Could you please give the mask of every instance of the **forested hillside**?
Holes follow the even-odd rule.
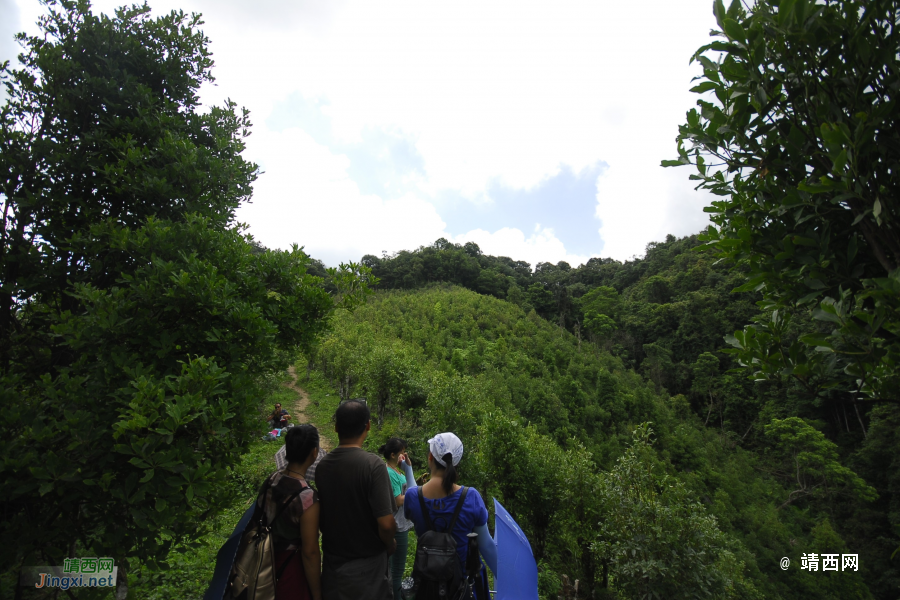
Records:
[[[431,285],[417,291],[383,291],[353,313],[341,312],[307,365],[329,377],[342,396],[366,394],[379,422],[369,444],[374,448],[392,434],[415,440],[415,455],[422,461],[428,434],[441,430],[455,430],[467,445],[462,480],[501,500],[521,522],[541,563],[541,592],[551,598],[559,574],[567,574],[603,591],[620,591],[626,598],[652,592],[670,598],[709,593],[726,597],[868,597],[892,585],[890,574],[872,568],[888,561],[876,538],[849,521],[855,510],[887,522],[886,512],[879,513],[874,490],[841,462],[865,465],[864,452],[850,453],[792,414],[790,396],[777,390],[759,390],[738,407],[743,389],[755,391],[737,375],[723,374],[728,358],[715,352],[724,345],[715,327],[732,327],[742,312],[753,314],[751,299],[726,293],[730,274],[723,266],[707,266],[702,255],[684,252],[694,244],[689,238],[652,247],[646,260],[625,264],[602,262],[596,279],[583,283],[594,264],[578,269],[555,266],[557,298],[568,298],[572,309],[562,317],[584,322],[583,301],[606,283],[621,284],[614,330],[580,336],[560,327],[561,317],[546,310],[552,321],[539,317],[530,298],[550,269],[535,272],[522,306],[455,286]],[[784,555],[799,560],[800,552],[830,552],[829,548],[857,551],[869,566],[859,574],[784,572],[777,563]],[[784,469],[798,449],[809,454],[802,475],[810,480],[827,473],[829,487],[798,498]],[[664,376],[647,367],[658,358],[629,339],[667,349]],[[652,315],[669,305],[669,321],[637,324],[642,313]],[[419,254],[457,253],[466,249],[446,247],[405,254],[415,260]],[[667,288],[670,302],[650,302],[646,294]],[[703,356],[724,364],[702,372]],[[691,323],[705,323],[700,336],[690,336]],[[674,383],[687,393],[672,394],[665,387]],[[692,352],[664,347],[677,341]],[[713,419],[708,405],[710,393],[715,403]],[[684,379],[664,378],[685,371]],[[707,306],[708,318],[697,307]]]
[[[771,417],[797,416],[821,420],[831,435],[852,445],[865,439],[863,414],[830,398],[811,394],[790,377],[782,381],[753,382],[745,373],[729,372],[739,366],[725,338],[757,318],[767,319],[768,313],[757,305],[763,296],[754,292],[733,292],[746,282],[748,268],[701,251],[702,245],[696,236],[677,239],[670,235],[665,242],[649,244],[645,257],[623,263],[609,259],[592,259],[583,265],[539,263],[532,272],[531,265],[506,258],[483,255],[476,244],[456,245],[442,239],[429,246],[379,259],[370,255],[362,259],[380,279],[379,289],[412,289],[437,281],[445,281],[506,300],[536,314],[607,351],[672,395],[682,394],[705,423],[750,439],[760,433],[760,414]],[[794,326],[795,335],[809,325],[809,318],[798,312]],[[494,287],[486,287],[483,282],[494,282]]]
[[[714,0],[715,39],[692,56],[701,68],[697,107],[688,112],[667,167],[692,166],[690,178],[712,194],[709,228],[696,236],[650,244],[643,259],[531,265],[439,239],[433,245],[327,269],[300,250],[267,250],[237,223],[237,208],[249,201],[260,169],[242,156],[252,123],[235,102],[200,106],[200,90],[212,81],[212,57],[199,14],[152,16],[146,3],[95,15],[87,1],[47,1],[35,36],[20,34],[20,64],[0,63],[5,99],[0,109],[0,554],[0,594],[19,597],[60,597],[59,591],[17,585],[22,567],[63,564],[74,557],[110,557],[118,569],[116,597],[198,597],[215,552],[270,467],[271,449],[262,441],[263,403],[278,400],[284,371],[293,364],[312,388],[310,415],[323,430],[339,398],[366,395],[375,414],[370,450],[394,434],[410,439],[416,469],[425,470],[425,439],[441,430],[454,430],[465,442],[461,481],[503,502],[527,533],[539,562],[541,598],[556,598],[562,574],[581,580],[581,596],[600,598],[897,598],[900,587],[900,125],[895,96],[900,88],[900,0],[733,0]],[[858,555],[858,570],[803,569],[826,555]],[[92,598],[103,591],[67,588],[67,597]]]

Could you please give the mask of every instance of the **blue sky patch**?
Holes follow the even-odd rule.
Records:
[[[569,252],[585,256],[599,254],[603,248],[603,241],[598,232],[602,222],[596,217],[596,180],[608,167],[607,163],[599,161],[577,172],[567,165],[561,165],[557,174],[526,190],[509,187],[498,180],[490,184],[487,191],[488,200],[474,201],[450,190],[441,192],[438,197],[431,200],[447,226],[448,233],[455,236],[477,229],[494,232],[505,227],[519,229],[528,237],[537,227],[552,228],[556,237],[563,242]],[[408,176],[415,174],[425,176],[424,161],[413,140],[397,131],[369,127],[362,131],[362,142],[347,143],[336,140],[332,130],[331,118],[322,109],[328,105],[328,100],[304,97],[301,93],[295,93],[276,105],[265,125],[272,131],[281,131],[290,128],[301,128],[318,143],[348,157],[350,162],[348,173],[363,194],[375,194],[383,198],[397,197],[415,189]]]
[[[567,165],[561,165],[559,172],[528,190],[512,188],[496,182],[489,186],[488,193],[491,200],[487,202],[474,202],[450,192],[443,195],[438,204],[438,212],[446,223],[448,232],[458,235],[478,228],[494,232],[504,227],[520,229],[528,237],[539,224],[541,228],[552,228],[557,238],[562,241],[569,252],[585,256],[599,254],[604,246],[598,231],[602,223],[596,216],[596,179],[609,167],[605,162],[599,161],[577,172]]]

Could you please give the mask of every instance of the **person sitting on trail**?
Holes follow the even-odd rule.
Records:
[[[397,532],[395,537],[397,544],[396,550],[389,560],[392,577],[393,594],[394,600],[399,600],[402,581],[406,565],[408,545],[408,532],[413,526],[412,522],[408,521],[403,512],[403,505],[406,491],[410,485],[411,469],[407,475],[403,470],[403,465],[409,465],[410,461],[407,452],[407,442],[400,438],[392,437],[377,450],[384,458],[391,481],[392,493],[398,508],[394,515],[397,526]],[[416,483],[413,479],[411,486],[415,487]]]
[[[276,572],[280,572],[277,582],[275,600],[322,600],[320,567],[319,534],[320,503],[316,491],[309,486],[304,475],[319,455],[319,433],[313,425],[305,424],[290,429],[285,436],[287,467],[270,475],[263,487],[268,497],[258,496],[257,505],[266,507],[266,521],[271,523],[274,543]],[[273,522],[283,503],[300,490],[300,492],[283,511],[281,515]]]
[[[497,550],[487,526],[488,512],[484,502],[477,490],[471,487],[464,488],[457,484],[458,476],[457,466],[463,456],[463,443],[452,431],[438,434],[429,440],[428,466],[431,474],[431,479],[420,487],[416,487],[411,467],[407,462],[403,467],[411,484],[405,495],[403,506],[405,515],[414,525],[417,536],[421,536],[430,530],[446,533],[456,513],[456,522],[451,532],[456,543],[456,549],[462,572],[466,572],[468,548],[468,534],[476,532],[479,553],[493,573],[497,574]],[[457,514],[457,507],[462,497],[463,503]],[[423,505],[428,514],[426,519],[422,510]],[[488,600],[478,595],[481,600]]]
[[[394,518],[396,506],[387,471],[380,457],[361,449],[371,427],[369,408],[363,399],[353,399],[341,403],[335,413],[335,429],[339,438],[339,446],[323,457],[315,471],[316,483],[322,502],[320,525],[324,558],[322,577],[323,599],[328,600],[388,600],[392,598],[391,580],[388,568],[388,557],[396,548],[395,536],[397,528]]]
[[[275,403],[273,412],[268,417],[269,426],[273,428],[282,429],[286,427],[291,419],[291,417],[286,410],[282,409],[282,405],[279,403]]]

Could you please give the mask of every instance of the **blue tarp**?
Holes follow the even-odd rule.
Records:
[[[497,546],[498,562],[496,578],[496,594],[493,600],[538,600],[538,578],[537,567],[530,544],[519,526],[498,501],[494,498],[495,510],[495,537]]]
[[[209,586],[202,600],[223,600],[240,541],[242,536],[254,513],[256,503],[252,502],[242,517],[229,538],[217,553],[215,569]]]

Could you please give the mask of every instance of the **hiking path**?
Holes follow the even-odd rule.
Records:
[[[293,365],[287,369],[290,376],[290,381],[284,384],[298,395],[291,412],[294,417],[295,424],[310,423],[318,428],[319,426],[315,423],[311,422],[306,414],[306,410],[309,405],[310,401],[308,393],[298,385],[299,378]],[[320,435],[320,445],[326,452],[331,450],[331,444],[326,435]]]

